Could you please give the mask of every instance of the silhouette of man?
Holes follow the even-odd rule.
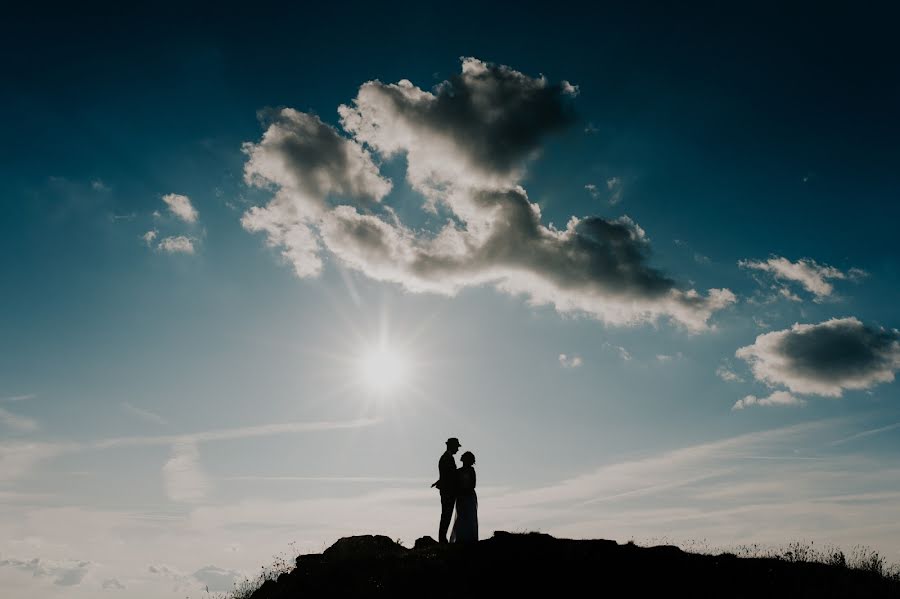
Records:
[[[439,529],[439,543],[448,543],[447,535],[454,509],[458,492],[457,469],[455,460],[453,456],[460,447],[459,439],[452,437],[446,441],[447,448],[439,460],[439,480],[430,486],[439,488],[442,508]]]

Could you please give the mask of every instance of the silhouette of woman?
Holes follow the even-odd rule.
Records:
[[[458,493],[456,503],[456,516],[451,535],[451,542],[462,543],[474,542],[478,541],[478,502],[475,490],[476,484],[476,474],[474,469],[475,457],[472,452],[467,451],[460,457],[462,465],[457,471],[458,481]]]

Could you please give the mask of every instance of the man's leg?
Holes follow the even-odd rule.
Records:
[[[447,543],[447,532],[449,528],[455,504],[455,495],[447,494],[441,493],[441,506],[442,508],[439,531],[439,543]]]

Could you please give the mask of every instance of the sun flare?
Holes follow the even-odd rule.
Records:
[[[361,364],[361,379],[365,388],[379,394],[384,394],[398,390],[407,382],[409,375],[409,362],[403,354],[391,348],[384,346],[379,346],[371,350],[362,357]]]

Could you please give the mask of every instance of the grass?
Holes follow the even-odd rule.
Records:
[[[270,565],[261,567],[258,573],[253,577],[247,577],[234,583],[234,587],[231,591],[223,593],[212,593],[207,589],[201,599],[247,599],[263,584],[268,580],[275,580],[282,574],[291,571],[295,566],[294,558],[283,553],[274,557]],[[292,549],[295,544],[291,543]],[[297,553],[294,548],[293,553]]]
[[[856,545],[847,552],[834,545],[816,546],[815,542],[798,540],[779,545],[745,544],[727,547],[710,547],[706,540],[693,540],[679,543],[663,538],[640,544],[646,546],[653,544],[670,544],[677,545],[687,552],[709,555],[716,555],[724,553],[731,554],[741,558],[760,558],[775,559],[792,563],[818,563],[860,571],[869,572],[888,579],[900,582],[900,564],[889,564],[886,558],[877,551],[863,545]]]

